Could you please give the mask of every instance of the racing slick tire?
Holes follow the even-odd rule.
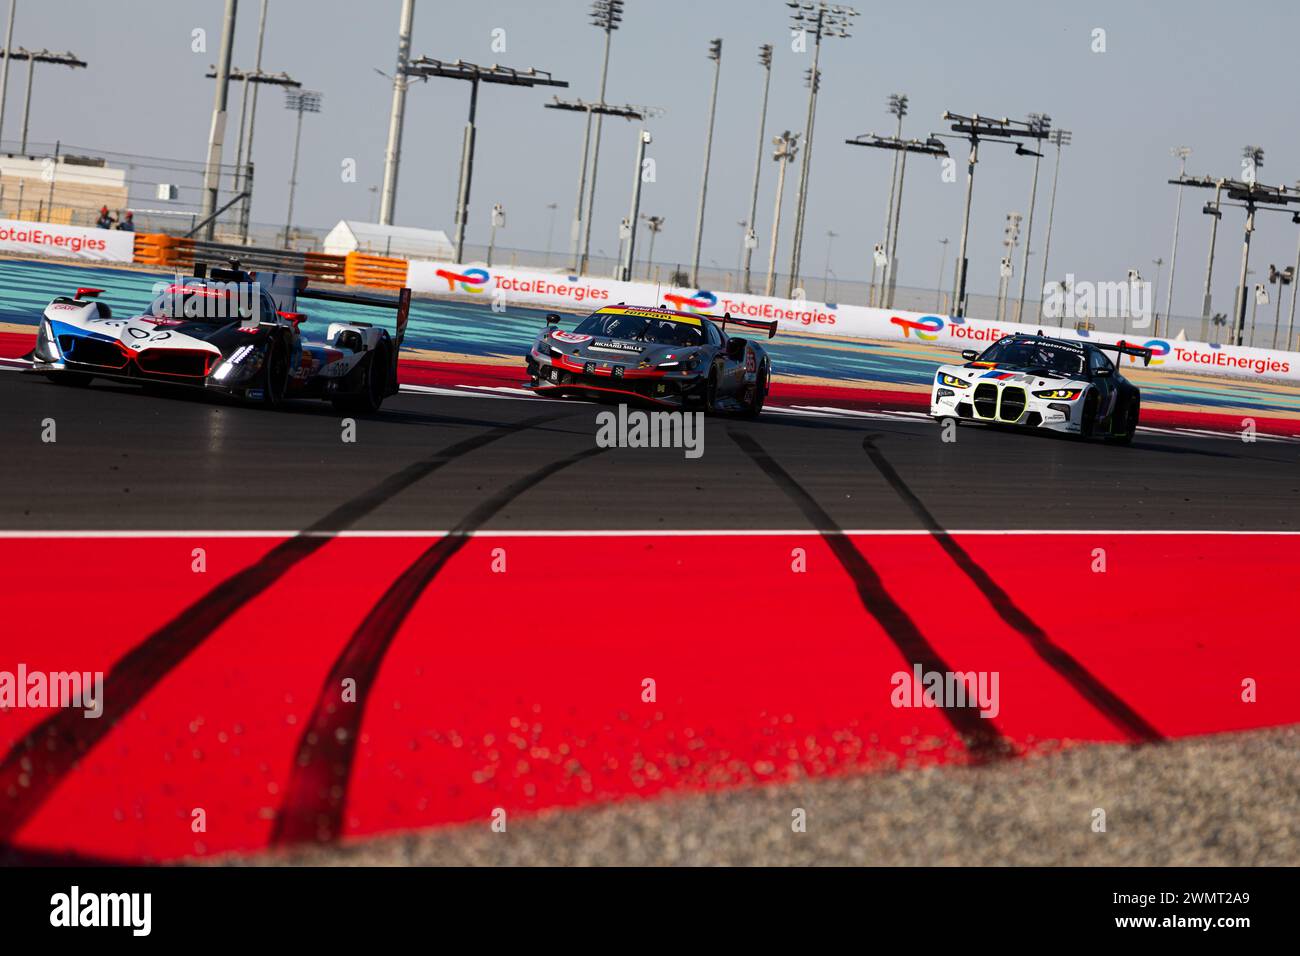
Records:
[[[269,409],[278,407],[283,401],[287,390],[289,375],[288,353],[283,342],[279,337],[272,337],[268,339],[267,350],[259,376],[262,395],[260,402],[262,406]]]
[[[1131,444],[1135,434],[1140,414],[1140,395],[1136,395],[1125,406],[1122,413],[1123,416],[1121,430],[1112,432],[1105,440],[1109,443],[1123,445]]]
[[[387,393],[388,373],[390,366],[388,345],[381,345],[370,354],[366,361],[360,390],[356,393],[334,397],[330,400],[335,411],[344,414],[372,414],[378,411]]]
[[[1083,439],[1091,439],[1095,433],[1096,419],[1100,400],[1099,395],[1095,389],[1089,388],[1084,400],[1079,436]]]
[[[762,411],[769,385],[769,373],[767,364],[763,363],[760,367],[755,383],[750,401],[747,402],[744,410],[741,414],[742,417],[751,419],[759,417]]]
[[[92,374],[77,372],[62,371],[62,372],[47,373],[46,378],[57,384],[70,387],[84,387],[89,385],[93,378]]]
[[[707,415],[713,413],[716,408],[718,385],[722,372],[722,364],[719,360],[712,365],[706,379],[703,390],[704,405],[703,410]]]

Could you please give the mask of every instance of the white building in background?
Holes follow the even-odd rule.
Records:
[[[450,261],[455,252],[447,234],[441,230],[385,225],[341,219],[324,238],[323,251],[328,254],[343,255],[353,251],[393,257]]]
[[[3,155],[0,159],[0,218],[44,221],[64,225],[94,225],[100,206],[108,206],[115,219],[127,208],[129,191],[125,169],[110,166],[101,158],[63,155],[58,158]]]

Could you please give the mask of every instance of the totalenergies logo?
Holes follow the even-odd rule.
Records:
[[[478,268],[470,268],[463,273],[459,273],[444,269],[438,269],[435,274],[448,282],[448,290],[454,292],[458,283],[462,292],[471,293],[479,293],[483,292],[490,277],[489,271]]]
[[[929,316],[914,321],[895,316],[890,319],[891,323],[899,326],[902,330],[904,338],[908,338],[914,331],[917,338],[926,341],[934,341],[939,333],[944,327],[945,323],[943,319],[936,316]]]
[[[1141,343],[1141,347],[1147,348],[1151,350],[1152,354],[1150,365],[1156,365],[1163,364],[1163,357],[1168,355],[1172,349],[1168,341],[1152,339],[1145,342]],[[1130,364],[1135,364],[1139,362],[1141,357],[1129,354],[1127,357]]]
[[[673,294],[666,294],[663,299],[680,311],[688,311],[698,313],[707,312],[717,304],[717,298],[715,294],[707,290],[699,290],[692,296],[685,296]]]

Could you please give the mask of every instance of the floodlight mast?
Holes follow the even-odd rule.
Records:
[[[790,23],[791,29],[805,35],[812,31],[814,39],[814,52],[813,63],[806,73],[809,95],[806,122],[802,145],[803,155],[798,186],[795,225],[788,293],[791,298],[798,285],[804,226],[805,222],[817,95],[820,87],[820,49],[823,38],[849,38],[848,28],[853,18],[859,15],[858,11],[846,5],[830,3],[824,0],[787,0],[787,6],[792,10]]]
[[[9,60],[28,61],[28,70],[22,126],[20,153],[26,154],[33,80],[34,76],[34,67],[36,63],[46,63],[66,66],[74,69],[87,67],[87,63],[70,52],[58,53],[45,49],[34,51],[20,47],[12,50],[7,48],[2,52],[5,63]]]
[[[494,65],[486,67],[460,60],[448,62],[424,56],[409,62],[405,70],[407,76],[448,78],[469,82],[471,90],[467,123],[464,132],[455,221],[454,257],[457,263],[462,263],[472,174],[478,90],[481,83],[492,83],[513,86],[532,87],[537,86],[568,87],[568,82],[555,80],[549,72],[535,69],[520,70]]]
[[[1199,179],[1180,178],[1169,182],[1176,185],[1216,189],[1215,214],[1221,201],[1219,197],[1226,193],[1227,198],[1240,204],[1246,211],[1241,260],[1232,323],[1231,345],[1243,345],[1247,301],[1246,282],[1248,272],[1251,237],[1255,229],[1255,215],[1258,210],[1286,211],[1291,204],[1300,204],[1300,190],[1290,190],[1284,186],[1268,186],[1253,180],[1211,179],[1207,177]],[[1247,147],[1258,151],[1256,156],[1246,156],[1251,162],[1250,170],[1262,163],[1262,149]],[[1293,216],[1293,221],[1300,221],[1300,214]]]
[[[590,24],[605,32],[604,49],[599,95],[600,106],[605,104],[608,70],[613,32],[619,29],[622,19],[624,0],[593,0]],[[603,129],[603,113],[596,111],[595,140],[592,150],[590,188],[587,198],[585,231],[580,258],[577,263],[579,274],[585,274],[588,265],[601,138]],[[590,136],[591,114],[588,114],[588,140]],[[588,144],[584,139],[584,163]]]
[[[975,167],[978,160],[979,144],[986,139],[1005,142],[1015,142],[1018,154],[1037,155],[1024,149],[1019,139],[1047,139],[1050,131],[1031,121],[1014,121],[1004,117],[995,119],[977,114],[968,116],[947,111],[940,118],[951,122],[951,131],[969,142],[968,175],[964,206],[962,233],[959,247],[957,276],[954,292],[954,316],[964,317],[966,309],[966,290],[968,269],[967,246]]]
[[[881,307],[892,308],[895,282],[895,267],[907,154],[912,153],[939,157],[948,155],[948,149],[933,135],[923,141],[918,139],[904,140],[896,136],[890,137],[869,133],[844,141],[849,145],[887,149],[894,153],[894,163],[898,168],[896,191],[891,187],[892,227],[886,232],[889,237],[885,248],[886,262],[882,283]]]

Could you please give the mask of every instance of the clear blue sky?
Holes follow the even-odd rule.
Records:
[[[1050,270],[1095,280],[1119,278],[1133,265],[1152,279],[1154,257],[1169,258],[1176,190],[1164,182],[1178,170],[1169,148],[1190,145],[1189,174],[1239,174],[1241,146],[1256,142],[1267,150],[1261,181],[1292,184],[1300,175],[1300,144],[1292,93],[1300,7],[1295,2],[1047,2],[1042,0],[861,5],[853,38],[829,41],[824,50],[804,272],[822,273],[829,229],[838,233],[831,266],[841,278],[861,278],[872,244],[882,237],[890,155],[842,144],[857,133],[891,131],[884,100],[894,90],[911,96],[905,133],[919,136],[942,129],[942,111],[1018,116],[1044,111],[1075,135],[1064,155]],[[610,71],[609,100],[661,106],[668,112],[650,123],[659,180],[646,188],[641,211],[667,217],[655,258],[688,260],[692,246],[711,73],[705,50],[714,35],[725,40],[704,245],[705,259],[734,265],[750,192],[761,78],[755,51],[765,41],[776,45],[768,134],[803,127],[806,95],[801,79],[811,56],[792,52],[782,0],[628,0]],[[89,70],[42,69],[35,87],[31,139],[196,160],[204,158],[214,85],[202,75],[217,58],[223,0],[19,0],[14,46],[71,49],[90,63]],[[271,0],[264,67],[288,72],[324,94],[324,113],[306,119],[296,218],[304,225],[328,226],[340,218],[366,218],[382,167],[391,85],[373,69],[393,70],[400,1]],[[575,195],[582,117],[541,108],[550,91],[483,88],[469,239],[484,243],[491,202],[504,202],[510,221],[498,244],[541,249],[547,240],[547,202],[558,202],[556,246],[566,241]],[[413,52],[434,57],[547,69],[572,84],[562,95],[596,96],[602,34],[588,23],[586,0],[417,0]],[[397,222],[450,230],[468,86],[444,80],[415,85],[410,92]],[[958,238],[965,164],[956,183],[943,183],[933,160],[910,162],[900,243],[900,283],[929,286],[936,281],[940,237]],[[994,289],[1004,215],[1027,207],[1031,161],[989,146],[977,171],[971,242],[971,288]],[[276,94],[264,98],[257,136],[258,189],[253,219],[273,223],[283,218],[293,130]],[[636,127],[609,120],[602,149],[593,248],[617,250],[617,223],[627,208]],[[1210,222],[1199,213],[1205,194],[1186,192],[1174,311],[1198,314]],[[1251,263],[1261,271],[1295,261],[1296,226],[1277,214],[1261,215]],[[1226,307],[1240,250],[1242,212],[1230,210],[1220,236],[1215,305]],[[235,64],[252,66],[259,0],[240,0]],[[758,224],[765,254],[772,211],[775,164],[765,158]],[[16,139],[24,70],[11,74],[5,139]],[[1045,232],[1050,153],[1044,162],[1035,235]],[[339,164],[349,156],[358,162],[358,183],[342,183]],[[191,30],[208,30],[208,53],[191,53]],[[1091,52],[1093,29],[1105,29],[1107,53]],[[492,30],[505,29],[506,52],[492,52]],[[788,182],[784,224],[792,223],[793,180]]]

